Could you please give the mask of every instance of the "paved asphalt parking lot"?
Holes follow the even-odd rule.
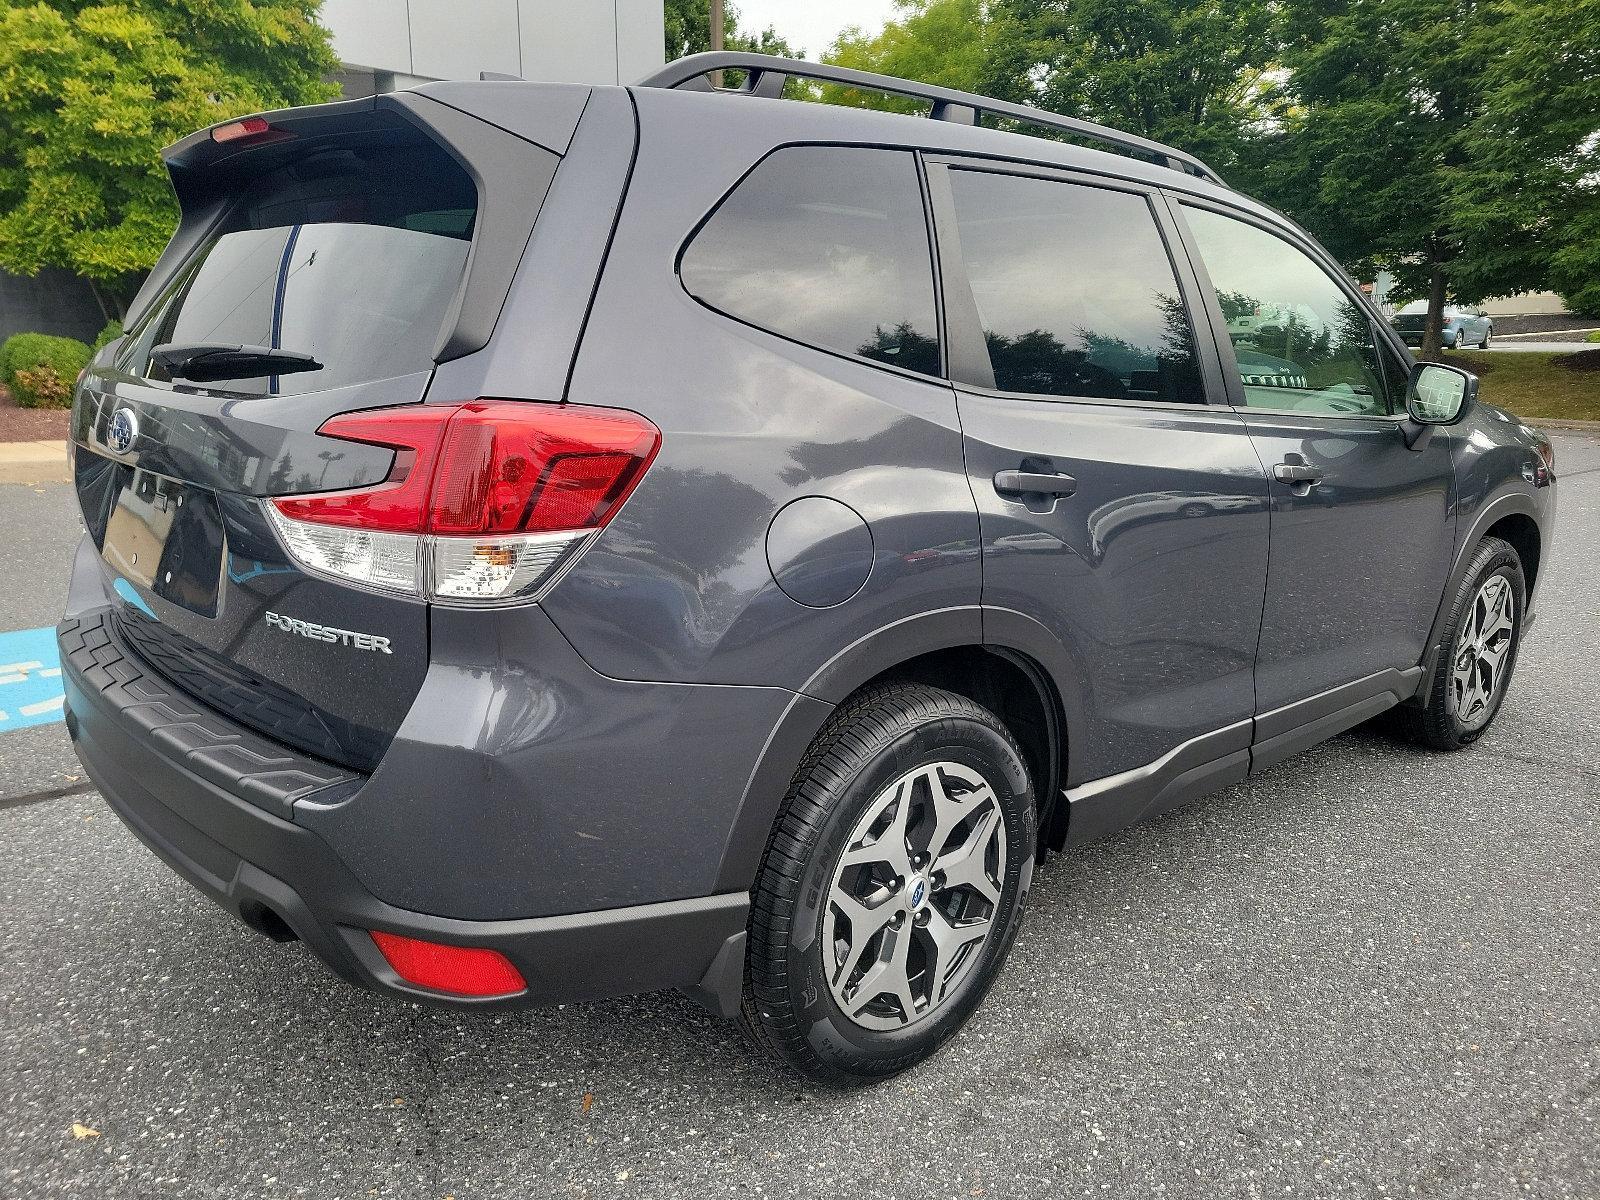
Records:
[[[0,1197],[689,1197],[1211,1197],[1600,1196],[1600,608],[1600,440],[1558,436],[1561,517],[1537,622],[1498,725],[1475,749],[1431,757],[1367,731],[1345,736],[1200,804],[1048,865],[1036,879],[1027,924],[1008,968],[967,1030],[935,1059],[899,1079],[856,1094],[811,1091],[754,1056],[736,1030],[671,994],[496,1017],[437,1012],[347,990],[297,947],[273,945],[216,910],[135,842],[92,793],[25,798],[84,786],[59,721],[0,735],[0,973]],[[54,622],[77,529],[66,486],[2,486],[0,629]]]

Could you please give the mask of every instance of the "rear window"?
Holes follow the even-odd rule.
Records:
[[[476,219],[477,195],[471,179],[455,160],[430,142],[409,141],[399,144],[323,150],[259,177],[245,187],[236,205],[131,333],[121,368],[162,382],[173,376],[149,355],[154,347],[207,344],[244,345],[309,355],[322,365],[314,370],[214,380],[206,385],[247,394],[291,394],[323,390],[427,369],[462,280]]]
[[[802,146],[781,149],[762,161],[726,199],[685,250],[681,264],[682,282],[691,295],[725,314],[806,344],[931,375],[940,373],[930,244],[915,161],[908,152],[862,148]]]
[[[1143,196],[1074,183],[967,170],[951,170],[950,178],[965,270],[980,317],[998,390],[1028,394],[1188,403],[1204,401],[1190,324],[1171,262],[1149,204]]]

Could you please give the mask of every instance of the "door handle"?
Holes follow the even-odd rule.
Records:
[[[1323,472],[1314,467],[1302,464],[1284,462],[1275,465],[1273,469],[1274,477],[1280,482],[1294,486],[1302,486],[1309,488],[1322,480]]]
[[[1060,496],[1071,496],[1076,492],[1077,480],[1068,474],[1037,472],[1018,470],[1005,470],[994,474],[993,481],[994,489],[1003,496],[1038,494]]]

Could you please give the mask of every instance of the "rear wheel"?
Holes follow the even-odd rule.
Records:
[[[1519,555],[1507,542],[1493,537],[1483,539],[1454,595],[1444,648],[1424,707],[1404,711],[1415,739],[1440,751],[1464,748],[1481,737],[1498,713],[1515,666],[1523,620],[1526,586]]]
[[[874,686],[841,708],[821,733],[797,773],[767,848],[753,894],[742,1020],[757,1042],[791,1068],[819,1083],[859,1083],[901,1072],[931,1053],[969,1018],[1001,968],[1017,931],[1034,861],[1034,794],[1021,751],[998,717],[964,697],[919,683]]]
[[[1486,350],[1490,348],[1492,333],[1492,326],[1488,326],[1485,330],[1480,348]]]

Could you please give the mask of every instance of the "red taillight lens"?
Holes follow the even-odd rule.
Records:
[[[427,532],[451,535],[552,532],[602,527],[639,482],[659,447],[660,433],[647,419],[627,411],[529,402],[476,401],[465,405],[372,410],[333,417],[318,430],[325,436],[392,447],[398,452],[388,480],[374,488],[274,500],[279,511],[294,520],[391,532]]]
[[[460,996],[489,997],[513,995],[526,990],[526,982],[515,966],[501,953],[491,949],[451,946],[374,930],[370,936],[393,970],[405,981],[424,988]]]
[[[602,527],[639,481],[659,447],[659,430],[644,418],[625,411],[569,406],[478,402],[462,406],[449,421],[435,474],[429,531],[443,534],[549,532]]]
[[[360,490],[278,499],[273,502],[283,514],[297,520],[380,531],[414,533],[426,529],[429,497],[438,445],[456,408],[419,405],[402,408],[372,410],[340,415],[327,420],[317,431],[324,436],[388,447],[397,452],[385,483]]]

